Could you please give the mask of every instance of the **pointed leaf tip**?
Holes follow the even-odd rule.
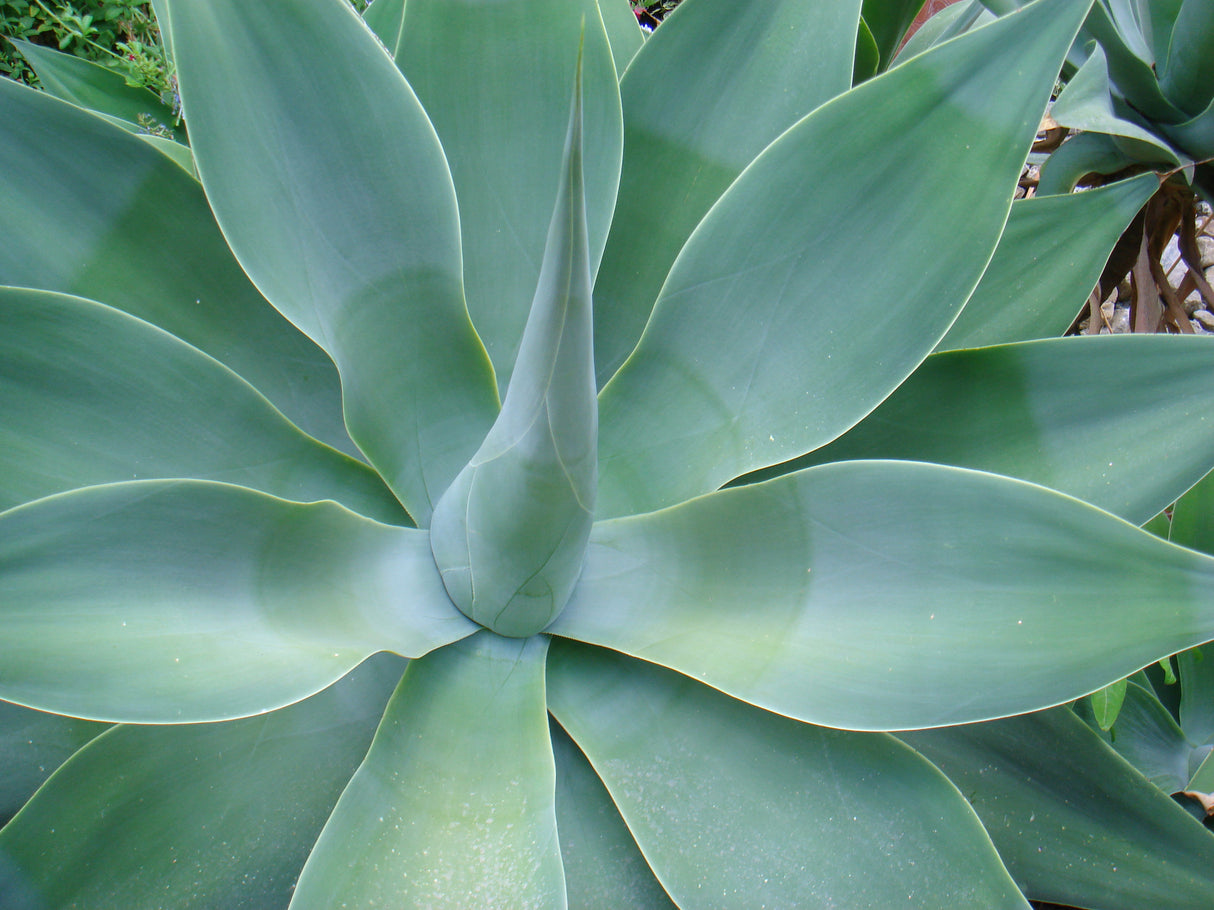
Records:
[[[597,407],[592,338],[591,283],[582,164],[580,49],[579,66],[564,156],[563,177],[551,223],[539,281],[506,398],[498,418],[479,450],[437,504],[431,526],[432,549],[451,599],[469,618],[503,635],[523,638],[544,629],[564,607],[580,574],[593,518],[597,471]]]

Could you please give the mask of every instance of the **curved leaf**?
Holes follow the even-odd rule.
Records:
[[[595,289],[596,308],[595,337],[598,384],[604,385],[635,346],[673,261],[698,222],[739,173],[769,143],[804,114],[850,87],[860,0],[824,4],[810,0],[698,0],[674,10],[636,56],[620,83],[625,119],[624,159],[619,199]],[[677,91],[655,90],[659,86],[679,86]]]
[[[333,357],[341,374],[346,423],[354,439],[420,525],[427,525],[432,504],[475,450],[498,409],[491,369],[467,316],[462,296],[458,211],[442,148],[416,97],[351,6],[337,0],[290,0],[269,5],[230,0],[169,0],[168,21],[196,166],[227,241],[249,276],[275,306]]]
[[[296,505],[242,488],[200,481],[148,481],[87,488],[44,499],[0,513],[0,615],[6,631],[0,645],[0,697],[29,706],[97,719],[157,723],[214,720],[266,712],[317,692],[381,649],[413,657],[472,633],[476,627],[453,609],[441,585],[425,532],[379,524],[330,503]]]
[[[48,292],[0,288],[0,506],[0,510],[75,487],[137,479],[196,478],[237,484],[296,501],[334,499],[367,516],[393,523],[408,523],[403,510],[372,469],[305,436],[238,376],[189,345],[137,318],[90,301]]]
[[[1126,681],[1126,697],[1111,733],[1099,729],[1090,706],[1085,701],[1075,704],[1075,711],[1102,740],[1165,794],[1177,793],[1185,789],[1196,763],[1191,765],[1194,748],[1169,712],[1149,690],[1133,681]]]
[[[84,108],[111,115],[130,124],[133,130],[142,116],[161,127],[173,129],[175,119],[172,111],[148,88],[128,85],[122,73],[76,56],[6,35],[5,37],[29,63],[37,75],[41,87],[54,96]]]
[[[1038,194],[1044,196],[1070,194],[1085,176],[1092,174],[1115,174],[1137,163],[1135,156],[1125,142],[1119,142],[1115,137],[1100,133],[1086,132],[1073,136],[1047,158],[1041,167]],[[1149,148],[1140,143],[1139,148]]]
[[[1089,693],[1161,657],[1214,637],[1214,559],[1170,545],[1106,513],[1044,488],[988,474],[907,462],[850,462],[817,467],[771,481],[719,492],[661,512],[596,524],[581,582],[570,604],[548,631],[661,663],[761,707],[814,723],[851,729],[907,729],[969,722],[1046,707]]]
[[[459,204],[468,309],[492,359],[501,387],[506,389],[541,272],[549,224],[564,178],[562,159],[569,117],[569,87],[573,85],[581,47],[585,147],[585,202],[591,275],[597,270],[615,203],[623,141],[618,80],[597,0],[408,0],[404,25],[394,51],[397,62],[431,117],[450,165]]]
[[[1108,256],[1127,225],[1160,185],[1158,176],[1147,173],[1085,192],[1053,196],[1040,195],[1015,202],[995,254],[972,296],[936,350],[943,350],[1063,336],[1099,280]]]
[[[754,480],[817,464],[859,459],[896,459],[933,462],[999,473],[1047,486],[1091,503],[1140,525],[1178,498],[1210,469],[1214,460],[1214,421],[1209,414],[1207,390],[1214,381],[1214,347],[1203,339],[1153,335],[1122,335],[1047,340],[933,355],[871,415],[835,442],[788,464],[752,475]],[[1168,459],[1158,457],[1162,445],[1168,449]]]
[[[925,4],[925,0],[864,0],[863,9],[864,20],[871,31],[882,62],[882,69],[888,68],[889,62],[901,44],[906,33]]]
[[[1173,149],[1161,140],[1158,134],[1120,115],[1115,109],[1112,97],[1106,58],[1103,50],[1098,45],[1088,59],[1068,83],[1051,109],[1051,116],[1060,124],[1074,129],[1120,136],[1135,140],[1150,151],[1150,160],[1178,165],[1182,162]]]
[[[659,879],[681,908],[885,908],[903,902],[917,906],[1026,907],[966,802],[937,770],[889,736],[826,730],[760,711],[667,671],[597,649],[554,642],[549,665],[549,704],[555,716],[577,742],[603,780]]]
[[[580,573],[593,518],[596,477],[597,407],[593,357],[590,262],[583,177],[581,80],[579,71],[566,138],[564,177],[552,217],[541,273],[511,383],[497,419],[477,453],[439,500],[432,519],[431,541],[435,559],[451,599],[465,615],[505,636],[524,637],[541,631],[565,605]]]
[[[580,910],[614,910],[622,906],[644,908],[648,910],[675,910],[675,906],[654,876],[606,789],[581,751],[560,726],[552,722],[550,726],[556,770],[556,813],[569,905]]]
[[[742,473],[811,451],[852,426],[903,380],[939,341],[976,284],[1007,219],[1012,186],[1024,162],[1059,64],[1087,6],[1067,0],[1039,0],[1028,8],[923,54],[819,108],[769,146],[720,199],[681,252],[637,349],[600,395],[600,517],[652,510],[710,491]],[[1008,79],[1012,67],[1035,74],[1032,78]]]
[[[22,891],[32,907],[88,907],[94,910],[123,910],[147,906],[151,894],[159,907],[238,907],[253,910],[283,910],[316,836],[365,753],[404,662],[389,655],[379,655],[325,691],[295,705],[266,715],[218,724],[116,727],[84,748],[61,769],[0,835],[0,901]]]
[[[1173,25],[1166,59],[1156,61],[1161,92],[1180,109],[1193,116],[1200,115],[1214,100],[1214,22],[1208,2],[1204,0],[1182,0]]]
[[[6,239],[0,246],[0,285],[33,287],[79,295],[123,309],[160,327],[218,359],[246,379],[306,432],[347,452],[355,452],[342,423],[338,377],[329,358],[264,300],[235,262],[215,224],[199,184],[167,158],[127,132],[48,95],[4,79],[0,81],[0,121],[24,126],[0,132],[0,224]]]
[[[941,767],[973,805],[1013,877],[1032,899],[1103,910],[1140,910],[1144,907],[1189,910],[1207,906],[1214,891],[1214,837],[1108,748],[1068,710],[1060,709],[988,723],[908,734],[901,737]]]
[[[80,748],[108,728],[105,724],[41,712],[0,701],[0,766],[5,769],[0,781],[0,829],[7,823],[51,774]],[[5,862],[0,858],[0,877],[4,876]]]
[[[641,28],[630,0],[598,0],[598,4],[610,43],[615,67],[617,74],[622,74],[645,41],[645,34]]]
[[[400,906],[465,908],[470,906],[565,908],[565,889],[556,831],[554,766],[544,705],[545,638],[510,640],[486,632],[412,662],[391,700],[367,757],[341,797],[304,868],[290,910]]]

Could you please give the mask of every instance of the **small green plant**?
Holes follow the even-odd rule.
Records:
[[[1214,840],[1062,705],[1214,634],[1214,559],[1135,528],[1211,470],[1214,425],[1194,418],[1214,377],[1214,348],[1193,337],[1053,339],[946,349],[966,301],[1007,296],[1009,263],[1037,261],[1042,232],[1069,250],[1077,221],[1049,208],[1035,230],[1005,231],[1016,185],[1062,60],[1088,10],[1084,0],[1045,0],[852,87],[859,0],[689,0],[645,41],[625,0],[375,1],[361,18],[341,0],[156,0],[178,77],[190,147],[139,134],[47,93],[0,81],[0,88],[0,615],[0,752],[9,758],[0,846],[0,901],[7,907],[756,907],[1026,907],[1028,898],[1136,910],[1162,891],[1193,908],[1214,895]],[[1094,206],[1133,204],[1150,175],[1095,197]],[[1071,255],[1042,261],[1042,285],[1070,280]],[[1086,774],[1059,773],[1060,757],[1083,756]],[[1116,792],[1089,799],[1091,781],[1117,780]],[[1089,381],[1116,369],[1117,389]]]
[[[74,4],[49,0],[3,0],[0,4],[0,37],[15,38],[54,48],[106,66],[122,74],[129,85],[147,88],[157,95],[171,94],[171,77],[159,39],[159,34],[148,3],[131,0],[86,0]],[[36,82],[36,75],[22,56],[1,40],[0,67],[11,78],[31,83]]]

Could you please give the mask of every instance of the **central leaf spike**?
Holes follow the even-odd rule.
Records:
[[[592,521],[597,477],[597,405],[592,336],[591,284],[582,169],[581,53],[558,194],[536,292],[502,409],[480,448],[436,504],[430,529],[432,552],[451,600],[470,619],[504,636],[527,637],[545,628],[565,606],[581,572]]]

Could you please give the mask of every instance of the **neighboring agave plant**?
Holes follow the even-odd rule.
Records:
[[[644,45],[626,0],[376,0],[363,22],[343,0],[160,0],[155,7],[178,71],[188,150],[16,84],[0,83],[0,320],[0,748],[6,758],[0,892],[5,907],[1014,907],[1036,896],[1092,906],[1203,906],[1214,892],[1214,840],[1065,708],[1012,717],[1067,702],[1214,635],[1214,560],[1136,529],[1212,468],[1214,348],[1195,337],[1057,339],[951,351],[942,341],[975,289],[996,298],[1041,241],[1026,230],[1000,241],[1015,185],[1062,60],[1088,10],[1083,0],[1043,0],[851,89],[860,0],[686,0]],[[1150,175],[1117,191],[1131,212]],[[1068,279],[1076,258],[1056,257],[1047,275]],[[1097,270],[1113,238],[1083,248]],[[1082,755],[1084,774],[1059,773],[1059,761]],[[1121,785],[1091,797],[1088,778]]]

